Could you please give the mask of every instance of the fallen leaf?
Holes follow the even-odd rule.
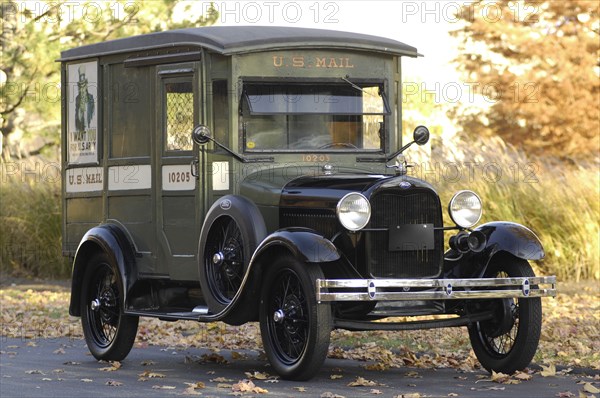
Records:
[[[560,392],[556,394],[557,397],[562,398],[568,398],[575,397],[575,394],[569,391],[564,391],[566,392]]]
[[[206,386],[204,382],[188,383],[187,382],[184,384],[188,385],[188,388],[197,389],[204,389]]]
[[[529,374],[524,372],[516,372],[513,376],[515,379],[522,380],[526,381],[531,379],[533,377]]]
[[[556,376],[556,369],[554,364],[550,364],[549,366],[541,365],[542,369],[541,373],[540,371],[541,376],[546,377],[551,377]]]
[[[378,395],[383,394],[383,392],[377,389],[372,389],[368,392],[371,394]]]
[[[232,387],[232,384],[224,383],[218,383],[217,386],[217,388],[221,388],[228,389]]]
[[[139,376],[142,378],[164,378],[167,376],[163,374],[150,371],[146,371],[138,375]]]
[[[450,393],[446,396],[451,397],[458,397],[458,394],[454,393]]]
[[[396,398],[421,398],[421,395],[418,393],[409,393],[407,394],[403,394],[395,396],[393,397]]]
[[[65,365],[81,365],[81,363],[80,362],[72,361],[68,361],[63,363]]]
[[[145,360],[141,362],[141,366],[149,366],[154,365],[157,363],[151,360]]]
[[[45,373],[44,373],[40,370],[29,370],[24,372],[27,374],[38,374],[45,375]]]
[[[113,380],[110,380],[105,383],[105,384],[109,386],[119,386],[124,385],[122,384],[124,383]]]
[[[261,372],[256,371],[252,373],[248,372],[245,372],[245,375],[250,379],[264,380],[268,379],[269,375],[265,373],[261,373]]]
[[[379,383],[369,380],[362,378],[364,377],[358,376],[356,380],[352,382],[351,382],[347,385],[351,387],[368,386],[377,386],[380,384]]]
[[[299,392],[305,392],[307,391],[305,387],[293,387],[293,389],[297,390]]]
[[[599,393],[600,393],[600,389],[597,388],[590,383],[588,382],[589,383],[585,383],[583,389],[586,392],[594,394]]]
[[[264,394],[269,392],[265,389],[257,386],[250,380],[246,380],[242,380],[235,384],[231,387],[233,392],[237,392],[246,393],[246,392],[258,394]]]
[[[175,386],[161,385],[163,386],[155,385],[151,387],[153,388],[152,389],[170,390],[176,389],[176,387]]]
[[[109,372],[115,371],[121,368],[122,364],[118,361],[112,361],[110,362],[111,366],[109,367],[99,368],[100,371],[104,371]]]
[[[53,351],[54,354],[65,354],[65,350],[62,347],[58,348],[59,349]]]
[[[325,392],[320,395],[321,398],[345,398],[344,396],[332,393],[333,392]]]
[[[343,376],[338,374],[332,374],[334,375],[330,375],[330,379],[333,380],[339,379],[343,378]]]
[[[85,383],[89,382],[93,382],[93,381],[92,379],[84,378],[79,380],[82,382],[86,382]]]
[[[390,367],[390,365],[386,363],[380,362],[379,363],[375,363],[362,366],[365,369],[371,371],[384,371],[389,369]]]
[[[42,378],[42,381],[52,381],[52,379],[50,378]]]
[[[232,351],[231,354],[232,359],[235,360],[243,360],[247,359],[247,355],[243,353],[235,352],[237,351]]]
[[[220,364],[225,364],[229,362],[221,355],[214,353],[210,353],[212,354],[202,354],[201,358],[203,362],[210,362]]]
[[[234,381],[233,379],[229,379],[224,377],[218,377],[214,379],[210,379],[210,382],[225,383],[229,382],[233,382]]]
[[[242,380],[232,386],[232,390],[238,392],[248,392],[252,390],[255,386],[253,382],[249,380]]]

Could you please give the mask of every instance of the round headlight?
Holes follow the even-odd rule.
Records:
[[[369,201],[361,193],[349,193],[340,200],[337,205],[337,215],[340,222],[345,228],[351,231],[357,231],[365,227],[369,221],[371,214],[371,209]]]
[[[482,206],[481,199],[473,191],[464,190],[456,193],[452,198],[449,204],[449,212],[450,216],[456,225],[465,228],[469,228],[476,224],[480,220],[482,213]]]

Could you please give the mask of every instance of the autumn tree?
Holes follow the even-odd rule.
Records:
[[[507,141],[532,153],[578,158],[597,158],[599,149],[600,123],[600,47],[599,2],[594,0],[546,1],[480,1],[464,3],[462,9],[456,15],[463,23],[462,28],[452,33],[461,40],[460,55],[456,60],[470,86],[490,106],[477,109],[471,103],[454,110],[454,115],[467,134],[497,134]]]
[[[0,76],[0,119],[2,158],[34,154],[38,153],[43,147],[57,145],[59,141],[60,107],[60,65],[56,62],[62,50],[92,43],[161,30],[209,25],[213,24],[219,16],[212,4],[203,2],[202,10],[191,10],[192,3],[168,0],[140,2],[121,0],[117,1],[75,2],[62,0],[58,1],[7,1],[0,3],[0,37],[1,53]],[[13,144],[23,138],[29,139],[38,138],[38,146],[25,151],[22,147],[15,149]]]

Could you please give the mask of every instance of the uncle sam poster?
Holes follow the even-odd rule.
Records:
[[[96,61],[69,65],[67,70],[68,92],[67,126],[68,144],[68,160],[70,164],[98,163],[98,66]]]

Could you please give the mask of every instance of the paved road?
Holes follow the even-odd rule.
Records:
[[[246,359],[232,358],[232,352],[223,350],[219,354],[229,362],[220,364],[206,360],[212,351],[199,349],[179,350],[166,347],[134,348],[118,370],[102,372],[101,368],[111,368],[110,364],[100,363],[90,356],[83,340],[71,340],[67,338],[39,340],[25,340],[0,337],[0,394],[1,398],[16,397],[158,397],[186,395],[187,383],[203,382],[206,386],[193,392],[202,393],[201,397],[228,397],[233,393],[232,385],[245,378],[245,372],[269,372],[268,364],[253,351],[244,352]],[[591,382],[600,388],[598,372],[580,370],[565,376],[541,377],[538,373],[530,380],[514,385],[505,385],[481,380],[482,376],[490,377],[485,372],[465,373],[450,369],[424,369],[408,368],[392,369],[384,372],[368,371],[360,366],[365,364],[354,361],[328,359],[317,376],[309,382],[296,382],[264,380],[254,380],[254,385],[269,391],[259,396],[296,397],[318,397],[327,396],[360,397],[400,397],[404,396],[437,397],[554,397],[569,390],[578,398],[582,380]],[[376,386],[348,387],[349,383],[356,380],[359,376],[381,384]],[[331,380],[330,375],[341,375],[341,378]]]

